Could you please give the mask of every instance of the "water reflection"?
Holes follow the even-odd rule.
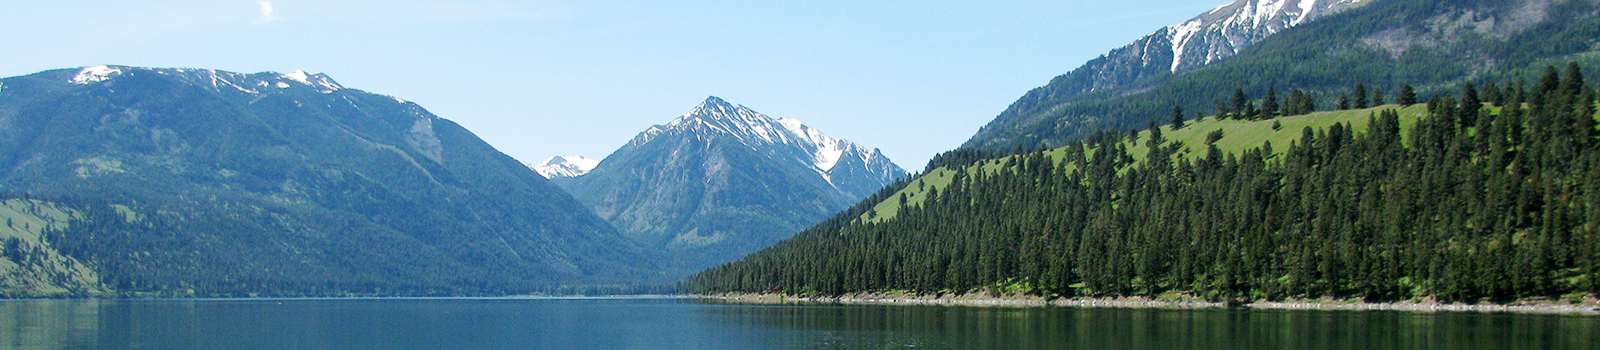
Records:
[[[676,349],[878,349],[901,348],[962,349],[1600,349],[1600,319],[1588,317],[1498,314],[1363,312],[939,307],[925,306],[746,305],[680,299],[317,299],[309,300],[54,300],[0,301],[0,349]]]
[[[747,323],[811,332],[824,332],[845,343],[841,346],[825,342],[813,345],[840,348],[880,348],[911,347],[966,349],[1600,349],[1600,318],[1546,315],[1330,311],[1181,309],[1000,308],[920,306],[807,306],[730,307],[714,309],[725,322]]]
[[[92,341],[98,337],[100,300],[83,300],[70,302],[38,301],[22,301],[0,302],[0,349],[65,349],[88,348]]]

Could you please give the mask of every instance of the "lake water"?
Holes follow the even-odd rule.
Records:
[[[1318,311],[939,307],[933,306],[744,305],[675,298],[496,298],[472,299],[25,300],[0,302],[0,349],[903,349],[1600,349],[1600,318],[1548,315]]]

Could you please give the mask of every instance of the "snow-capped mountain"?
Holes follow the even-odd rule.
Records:
[[[631,146],[650,142],[658,135],[674,131],[699,133],[705,135],[721,135],[732,138],[770,158],[786,160],[814,171],[823,180],[851,196],[865,197],[888,183],[906,175],[904,170],[891,162],[876,149],[869,149],[846,140],[835,139],[797,119],[768,117],[744,106],[731,104],[713,95],[684,115],[664,125],[653,126],[629,142]],[[848,174],[859,178],[834,180],[835,174]],[[857,182],[867,180],[871,185],[862,188]],[[840,167],[841,162],[848,166]]]
[[[1173,77],[1225,61],[1252,45],[1283,30],[1374,2],[1379,0],[1236,0],[1183,22],[1164,27],[1123,47],[1115,49],[1065,74],[1055,77],[1046,85],[1029,91],[978,132],[964,147],[1006,148],[1012,138],[1036,125],[1046,123],[1054,111],[1065,105],[1135,93],[1167,81]]]
[[[875,149],[831,137],[798,120],[770,117],[712,96],[687,113],[667,123],[648,128],[611,155],[588,174],[557,182],[646,249],[657,249],[672,257],[671,267],[683,274],[728,261],[784,239],[908,174]]]
[[[531,169],[548,179],[553,178],[569,178],[584,175],[596,167],[602,161],[581,156],[568,155],[570,156],[554,156],[539,164],[525,164]]]
[[[191,85],[208,88],[214,91],[234,91],[256,95],[294,88],[308,88],[324,93],[331,93],[345,88],[326,75],[319,73],[309,73],[299,70],[288,73],[265,72],[252,74],[238,73],[209,69],[164,68],[143,68],[101,65],[81,68],[68,82],[73,84],[82,85],[107,81],[131,71],[143,71],[172,77]]]

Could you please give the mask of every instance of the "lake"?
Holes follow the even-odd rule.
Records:
[[[932,349],[1600,349],[1600,317],[1511,314],[1192,309],[1003,308],[924,306],[748,305],[673,298],[450,298],[446,299],[239,299],[187,300],[32,300],[0,301],[0,348],[7,349],[899,349],[903,348]]]

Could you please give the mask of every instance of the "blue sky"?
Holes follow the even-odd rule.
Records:
[[[854,1],[753,2],[745,1],[385,1],[341,0],[75,1],[14,1],[0,10],[0,76],[17,76],[50,69],[106,64],[157,67],[209,68],[240,72],[307,70],[326,73],[347,87],[404,98],[462,124],[505,153],[529,163],[559,154],[603,157],[651,125],[668,122],[712,94],[774,117],[797,118],[832,136],[875,147],[909,170],[918,170],[934,154],[957,147],[1023,93],[1095,57],[1163,27],[1208,11],[1227,0],[1113,1],[858,2]]]

